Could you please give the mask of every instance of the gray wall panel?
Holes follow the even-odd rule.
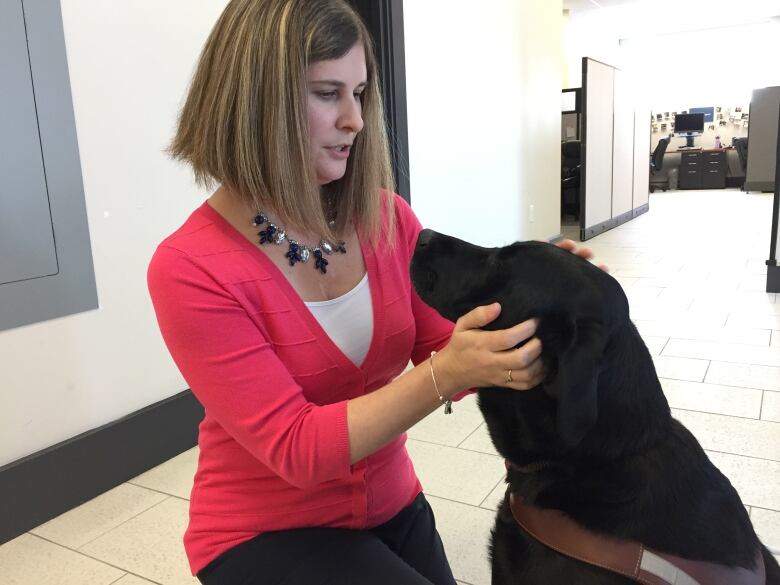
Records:
[[[43,223],[54,235],[58,267],[56,274],[0,285],[0,330],[38,322],[93,309],[98,306],[76,133],[59,0],[38,0],[34,1],[4,0],[3,6],[23,7],[31,76],[40,140],[39,148],[45,174],[51,218]],[[19,243],[7,250],[5,242],[0,252],[4,256],[11,254],[24,254],[25,250]],[[0,191],[9,192],[10,186],[0,182]],[[20,204],[9,210],[12,214],[20,210]],[[34,164],[24,171],[34,172]],[[35,229],[43,231],[40,222]]]
[[[0,284],[24,280],[54,274],[58,271],[40,142],[27,46],[22,6],[19,0],[0,2],[0,108]]]

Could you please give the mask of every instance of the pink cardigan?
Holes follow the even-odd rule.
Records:
[[[361,367],[357,367],[334,345],[275,264],[204,202],[156,251],[149,266],[148,285],[162,335],[173,359],[206,413],[199,429],[200,454],[190,501],[190,521],[183,540],[193,575],[226,550],[263,532],[314,526],[369,528],[387,521],[413,500],[422,489],[405,447],[406,434],[355,464],[350,466],[346,409],[347,401],[384,386],[404,370],[410,358],[416,365],[447,343],[454,325],[421,302],[410,286],[409,263],[421,225],[404,199],[395,196],[397,234],[395,250],[377,249],[361,238],[373,306],[374,329],[370,349]],[[301,270],[314,269],[308,264],[297,266]]]

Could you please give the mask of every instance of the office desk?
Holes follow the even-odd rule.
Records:
[[[714,189],[725,188],[728,168],[727,152],[735,149],[732,147],[716,149],[691,148],[667,151],[667,154],[680,153],[679,189]]]

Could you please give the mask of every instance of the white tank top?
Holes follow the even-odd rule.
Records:
[[[358,367],[362,364],[369,349],[373,334],[373,317],[371,296],[367,272],[359,283],[351,290],[339,297],[327,301],[307,302],[305,304],[327,334],[346,356]]]

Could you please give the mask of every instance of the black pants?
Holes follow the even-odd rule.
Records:
[[[198,573],[197,578],[205,585],[456,585],[438,533],[430,506],[421,492],[414,501],[388,522],[373,529],[361,531],[337,528],[308,528],[264,533],[225,552]]]

